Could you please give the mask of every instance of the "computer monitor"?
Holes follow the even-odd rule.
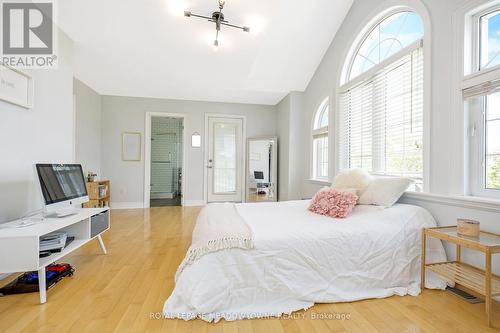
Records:
[[[62,216],[73,214],[77,212],[76,208],[80,208],[82,203],[88,202],[88,195],[81,165],[77,164],[36,164],[36,169],[47,213],[55,213],[55,215]]]
[[[261,171],[254,171],[254,178],[257,180],[264,180],[264,173]]]

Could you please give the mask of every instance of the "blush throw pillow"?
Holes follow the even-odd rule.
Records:
[[[386,207],[390,207],[394,205],[408,188],[412,181],[406,178],[393,177],[395,178],[377,178],[372,181],[368,187],[360,197],[359,200],[359,204],[368,205],[374,205]]]
[[[319,191],[318,191],[312,200],[308,209],[314,213],[331,217],[340,218],[345,218],[353,209],[358,199],[358,196],[352,193],[348,192],[341,192],[334,189],[330,189],[326,190],[324,189]]]

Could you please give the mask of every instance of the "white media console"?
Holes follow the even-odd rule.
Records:
[[[31,271],[38,271],[39,283],[40,303],[46,303],[46,282],[45,267],[60,259],[95,238],[99,241],[102,251],[106,254],[106,248],[100,235],[110,228],[109,208],[84,208],[78,210],[77,214],[60,218],[46,218],[31,225],[23,227],[0,229],[0,273],[13,273]],[[59,253],[54,253],[47,257],[39,258],[39,251],[40,237],[56,231],[62,231],[67,232],[68,236],[72,236],[76,238]]]

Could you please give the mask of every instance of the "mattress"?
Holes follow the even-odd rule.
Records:
[[[311,213],[307,210],[309,200],[273,203],[249,203],[236,205],[237,211],[251,229],[255,247],[251,250],[229,249],[207,254],[184,269],[178,277],[174,290],[165,303],[163,311],[165,317],[189,320],[198,317],[206,321],[231,320],[277,316],[310,307],[315,303],[349,302],[363,299],[410,295],[415,296],[420,293],[421,228],[436,226],[436,222],[427,210],[416,206],[399,204],[386,209],[380,207],[360,205],[345,219],[335,219]],[[446,261],[446,257],[442,244],[432,238],[428,240],[427,258],[428,262]],[[445,289],[446,282],[429,273],[425,284],[427,288]]]

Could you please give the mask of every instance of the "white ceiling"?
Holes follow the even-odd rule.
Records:
[[[198,14],[208,15],[217,8],[217,0],[65,0],[59,2],[59,25],[75,42],[75,76],[101,94],[111,95],[263,104],[276,105],[289,91],[301,91],[305,89],[351,5],[353,0],[227,0],[224,12],[227,20],[234,24],[249,25],[253,31],[262,30],[256,34],[249,34],[236,29],[222,27],[219,52],[214,51],[212,45],[215,34],[214,24],[200,19],[182,17],[182,9],[189,9]]]

